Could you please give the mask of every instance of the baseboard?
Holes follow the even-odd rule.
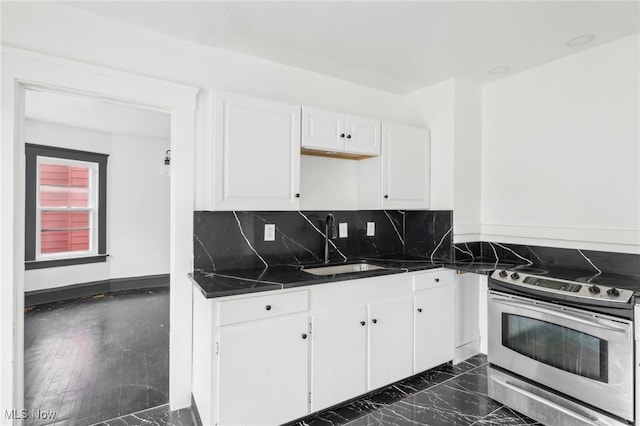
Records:
[[[60,301],[114,291],[130,290],[163,287],[169,287],[169,274],[154,275],[103,280],[47,289],[25,292],[25,306],[29,306]]]
[[[196,402],[193,396],[193,394],[191,394],[191,402],[192,412],[194,419],[196,425],[199,426],[203,426],[203,425]]]
[[[159,287],[169,287],[169,274],[160,274],[158,275],[153,275],[138,277],[132,277],[112,279],[110,281],[111,291],[152,288]]]

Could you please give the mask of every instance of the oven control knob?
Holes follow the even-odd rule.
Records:
[[[511,278],[515,280],[518,280],[520,277],[518,273],[516,272],[515,272],[511,274]]]
[[[589,288],[589,292],[593,294],[597,294],[601,291],[599,287],[594,284],[595,285],[590,286]]]
[[[615,288],[612,288],[607,290],[607,295],[614,297],[618,297],[620,295],[619,291]]]
[[[503,270],[501,271],[500,271],[498,275],[503,278],[504,278],[509,274],[505,271]]]

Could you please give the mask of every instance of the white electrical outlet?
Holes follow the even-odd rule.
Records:
[[[375,222],[367,222],[367,228],[366,235],[369,236],[375,236]]]
[[[264,241],[275,241],[275,224],[265,224],[264,233]]]
[[[347,238],[348,236],[348,224],[346,223],[339,223],[339,238]]]

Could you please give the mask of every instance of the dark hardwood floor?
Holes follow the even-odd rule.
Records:
[[[29,307],[25,313],[25,407],[30,415],[26,422],[28,426],[53,425],[88,425],[165,404],[168,400],[169,346],[169,289],[146,289],[135,291],[123,291],[92,297]],[[56,413],[55,419],[38,418],[37,412]]]

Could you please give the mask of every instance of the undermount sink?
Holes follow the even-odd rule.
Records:
[[[368,271],[384,269],[389,269],[384,267],[372,264],[366,263],[355,263],[353,264],[346,264],[331,266],[311,267],[313,268],[303,269],[303,271],[314,275],[334,275],[348,273],[364,272]]]

